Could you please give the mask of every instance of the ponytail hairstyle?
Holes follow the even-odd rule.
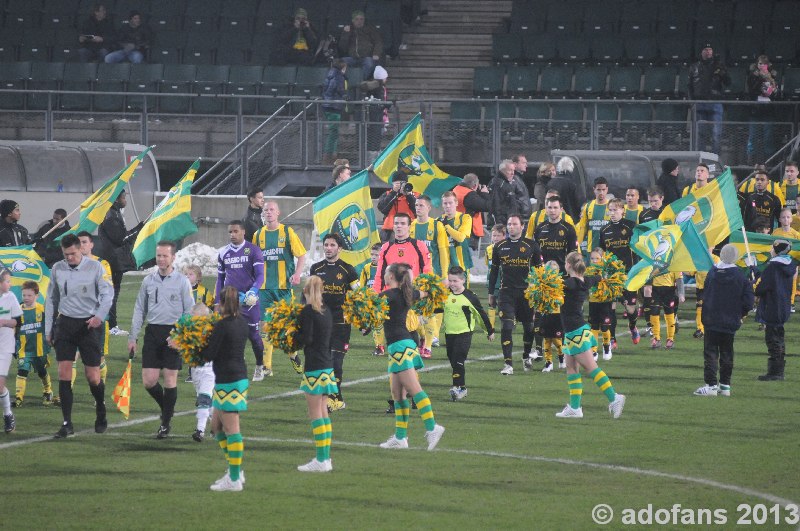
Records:
[[[387,270],[397,282],[406,303],[409,307],[412,306],[414,301],[413,292],[411,266],[405,263],[394,263],[388,266]]]
[[[221,300],[221,315],[224,317],[237,317],[240,315],[239,292],[234,286],[228,286],[223,289]]]
[[[323,282],[321,278],[317,276],[310,276],[307,281],[303,289],[303,293],[307,303],[311,306],[313,310],[319,313],[323,313],[323,305],[322,296]]]
[[[586,266],[581,253],[577,251],[574,251],[567,255],[565,263],[570,266],[571,270],[578,276],[583,276],[586,270]]]

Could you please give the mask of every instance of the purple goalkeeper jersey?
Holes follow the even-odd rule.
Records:
[[[250,290],[258,291],[264,280],[264,263],[261,250],[254,244],[250,242],[243,242],[240,246],[229,244],[221,249],[218,256],[218,270],[215,299],[217,303],[224,287],[233,286],[240,292],[246,292]]]

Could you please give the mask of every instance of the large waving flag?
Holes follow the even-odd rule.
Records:
[[[659,217],[662,222],[680,225],[689,219],[704,243],[704,247],[713,247],[723,240],[729,235],[743,226],[743,222],[732,175],[729,168],[724,173],[700,189],[666,206]]]
[[[127,185],[138,166],[150,150],[149,146],[125,167],[90,196],[80,204],[79,220],[71,229],[55,239],[59,241],[65,234],[76,234],[82,231],[93,233],[104,220],[106,215],[114,202]]]
[[[50,279],[50,270],[32,247],[33,246],[0,247],[0,269],[8,269],[11,273],[11,288],[21,303],[22,299],[22,284],[27,281],[36,281],[39,286],[39,294],[38,301],[44,303]]]
[[[130,412],[131,377],[131,360],[129,359],[126,369],[118,383],[115,387],[112,394],[112,399],[121,413],[122,413],[126,420],[129,418]]]
[[[767,263],[772,257],[770,253],[774,240],[784,240],[791,243],[790,256],[800,262],[800,240],[782,237],[779,235],[771,235],[759,233],[747,232],[746,236],[752,262],[758,270],[762,270],[766,267]],[[749,266],[746,260],[747,253],[744,241],[744,236],[741,230],[731,234],[729,243],[737,247],[740,257],[736,264],[740,267],[745,268]]]
[[[169,192],[154,210],[147,222],[139,233],[132,249],[132,253],[136,261],[137,267],[154,258],[158,241],[164,240],[177,241],[197,231],[197,227],[191,218],[191,187],[200,164],[198,159],[190,167],[176,185],[171,188]]]
[[[452,189],[461,182],[460,178],[447,174],[437,167],[425,146],[421,122],[421,115],[418,113],[381,153],[373,163],[373,172],[384,181],[388,183],[393,171],[400,171],[406,174],[415,191],[429,196],[435,205],[439,205],[443,193]]]
[[[364,266],[370,259],[370,252],[372,245],[380,241],[369,189],[369,176],[367,170],[362,170],[346,181],[329,190],[313,200],[313,217],[315,229],[321,238],[332,232],[341,235],[345,245],[340,255],[343,260],[355,267],[359,273]]]
[[[646,284],[649,279],[669,271],[709,271],[714,265],[708,249],[692,223],[685,221],[682,225],[662,224],[658,219],[635,227],[630,247],[643,258],[631,268],[625,288],[630,291],[636,291]]]

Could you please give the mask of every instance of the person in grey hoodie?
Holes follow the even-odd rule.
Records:
[[[693,393],[698,396],[730,396],[734,356],[734,337],[741,324],[742,317],[746,315],[753,306],[754,296],[752,285],[746,275],[735,265],[739,256],[737,248],[729,243],[720,250],[720,261],[708,273],[704,288],[702,321],[705,329],[704,342],[704,376],[705,384]],[[719,382],[716,378],[719,371]]]

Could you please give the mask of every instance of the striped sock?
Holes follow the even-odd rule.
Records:
[[[408,422],[410,413],[410,401],[407,399],[395,401],[395,408],[396,424],[395,437],[398,439],[405,439],[407,435]]]
[[[231,480],[235,481],[239,480],[244,448],[243,439],[241,433],[237,433],[233,434],[228,434],[227,439],[228,460],[229,466],[229,475]]]
[[[316,459],[321,462],[325,460],[326,433],[325,418],[318,418],[311,421],[312,431],[314,437],[316,452]]]
[[[50,374],[46,373],[43,377],[39,376],[42,382],[43,388],[43,393],[52,393],[52,386]]]
[[[570,407],[574,409],[578,409],[581,407],[582,391],[582,376],[578,373],[573,374],[568,374],[567,377],[570,395]]]
[[[650,322],[653,335],[653,339],[660,341],[661,337],[661,333],[660,314],[654,314],[650,316]]]
[[[105,383],[107,378],[108,370],[105,356],[101,357],[100,372],[101,382]]]
[[[552,355],[551,348],[552,342],[550,338],[544,338],[544,347],[543,351],[544,359],[546,363],[552,363]]]
[[[562,350],[563,344],[563,340],[559,338],[552,339],[552,343],[555,347],[557,355],[560,362],[563,358]]]
[[[423,389],[413,397],[417,405],[418,410],[422,419],[424,422],[426,430],[429,431],[433,430],[436,425],[431,403],[430,399]]]
[[[215,434],[215,438],[219,444],[227,463],[228,459],[228,443],[227,436],[224,431],[222,431]]]
[[[696,309],[696,327],[697,329],[702,331],[704,330],[702,322],[702,306],[698,306]]]
[[[597,386],[603,391],[610,403],[616,398],[616,394],[610,380],[606,374],[601,368],[598,367],[589,374],[589,375]]]
[[[610,345],[612,335],[610,329],[607,329],[602,331],[602,337],[603,345],[606,346]]]
[[[671,314],[665,314],[665,319],[667,326],[667,340],[674,340],[676,327],[675,324],[675,313]]]
[[[16,378],[15,398],[21,400],[23,399],[26,391],[27,381],[27,376],[23,376],[18,374]]]
[[[325,460],[330,460],[330,455],[332,440],[332,425],[331,421],[329,417],[325,417],[324,419],[326,431],[325,448]]]
[[[491,324],[494,329],[495,325],[497,311],[496,307],[489,307],[487,311],[488,316]]]
[[[598,347],[594,347],[592,350],[596,353],[598,348],[602,343],[601,332],[599,329],[592,329],[591,331],[595,338]]]

